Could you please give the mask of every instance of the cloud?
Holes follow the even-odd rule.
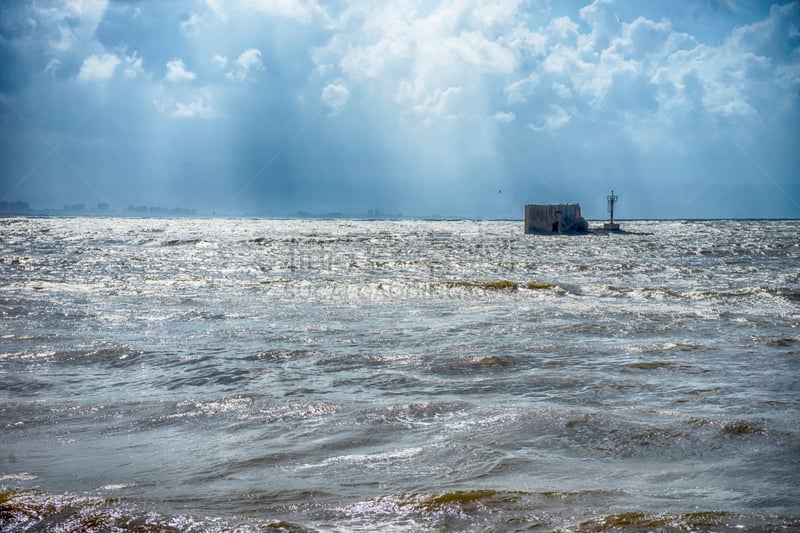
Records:
[[[504,89],[504,91],[507,101],[512,104],[525,102],[529,96],[533,93],[534,89],[539,85],[540,79],[539,75],[535,73],[532,73],[525,78],[509,83]]]
[[[263,65],[261,61],[262,55],[259,49],[255,48],[251,48],[241,53],[235,62],[236,66],[236,70],[226,73],[227,78],[235,80],[246,80],[250,78],[251,73],[258,70],[263,70]],[[228,62],[226,57],[217,55],[214,59],[217,64],[223,67]]]
[[[195,80],[197,76],[196,73],[186,70],[184,63],[181,59],[174,59],[166,62],[167,72],[164,78],[170,82],[176,83],[184,81],[190,81]]]
[[[84,82],[91,81],[104,81],[112,77],[116,68],[121,62],[119,58],[114,54],[105,53],[101,55],[93,54],[84,60],[78,74],[77,79]]]
[[[324,87],[321,93],[321,98],[323,102],[328,108],[331,115],[336,115],[340,114],[350,98],[350,92],[346,86],[340,82],[336,82],[328,84]]]
[[[757,108],[770,107],[779,101],[784,101],[790,88],[779,84],[780,73],[798,63],[791,59],[791,46],[787,46],[791,40],[792,30],[796,35],[800,13],[800,4],[796,3],[772,7],[768,19],[736,28],[718,47],[695,43],[667,53],[664,59],[653,67],[652,82],[657,89],[660,109],[675,112],[699,112],[718,121],[734,118],[756,120],[760,114]]]
[[[213,64],[217,66],[218,68],[223,69],[227,66],[228,60],[227,56],[220,54],[215,54],[212,59]]]
[[[61,62],[59,59],[53,58],[47,64],[44,71],[52,76],[54,76],[61,66]]]
[[[125,77],[129,79],[136,78],[139,76],[144,74],[144,70],[142,66],[142,58],[138,56],[139,55],[135,52],[129,56],[125,56],[125,66],[124,73]]]
[[[182,119],[195,118],[212,118],[220,116],[204,96],[198,96],[187,102],[176,101],[172,98],[153,99],[152,103],[159,112],[169,117]]]
[[[191,37],[195,37],[199,35],[199,25],[202,19],[201,16],[196,13],[192,13],[187,19],[180,22],[180,28],[182,32],[186,35]]]
[[[432,114],[437,117],[452,118],[457,118],[460,107],[457,102],[463,92],[463,88],[458,86],[452,86],[442,90],[437,89],[420,103],[414,107],[414,111],[420,114],[429,121]]]
[[[580,18],[588,23],[591,28],[591,33],[580,36],[581,47],[588,51],[593,51],[602,50],[606,48],[613,36],[617,34],[621,25],[618,15],[614,9],[612,0],[594,0],[591,4],[583,7],[579,11]]]
[[[562,16],[554,19],[549,23],[546,32],[547,37],[554,43],[568,43],[575,42],[579,34],[579,26],[567,16]]]
[[[517,53],[502,35],[508,25],[514,25],[520,2],[507,0],[488,5],[477,0],[446,0],[422,9],[411,3],[396,2],[352,4],[329,19],[334,35],[327,44],[316,49],[312,56],[318,73],[323,73],[331,79],[343,79],[353,84],[367,87],[370,93],[403,106],[403,111],[418,115],[423,122],[446,115],[488,115],[490,102],[481,100],[485,85],[490,79],[513,75],[519,65]],[[526,37],[521,31],[512,41],[522,46]],[[456,100],[466,108],[455,111]]]
[[[560,106],[556,104],[551,104],[546,114],[544,115],[540,125],[531,124],[529,126],[532,130],[550,132],[560,129],[570,122],[571,118],[569,114]]]
[[[188,103],[176,102],[174,111],[169,115],[178,118],[209,118],[215,116],[216,114],[210,105],[201,97],[197,97],[192,101]]]
[[[516,60],[513,52],[501,44],[489,39],[484,35],[478,32],[464,32],[446,39],[445,45],[453,54],[456,59],[464,65],[479,69],[485,73],[512,73],[516,66]]]
[[[507,112],[496,112],[494,115],[494,119],[499,122],[504,123],[510,123],[514,121],[516,117],[515,113]]]
[[[233,12],[253,12],[268,16],[293,19],[303,22],[309,22],[315,13],[319,13],[323,10],[312,0],[206,0],[206,3],[212,11],[220,20],[226,22]]]
[[[31,2],[31,13],[27,20],[44,38],[47,44],[54,53],[67,53],[73,50],[83,42],[93,33],[107,6],[109,0],[70,0],[61,2],[37,3]],[[8,9],[7,2],[3,4],[3,9]]]
[[[68,0],[63,3],[64,7],[68,10],[71,16],[83,21],[88,21],[93,24],[97,24],[108,6],[109,0]]]
[[[638,57],[650,60],[659,60],[663,58],[664,52],[672,51],[668,42],[672,29],[670,21],[662,20],[658,22],[640,16],[631,23],[623,23],[620,35],[612,39],[610,47],[617,53],[630,57]]]
[[[268,15],[291,18],[302,20],[308,20],[314,7],[314,3],[298,0],[240,0],[240,6],[244,8],[249,8]]]

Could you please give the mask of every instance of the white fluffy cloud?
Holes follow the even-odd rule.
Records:
[[[340,82],[335,82],[329,84],[324,87],[321,93],[321,98],[323,102],[328,108],[331,115],[335,115],[340,114],[350,98],[350,92],[346,86]]]
[[[124,74],[126,78],[135,78],[139,76],[144,74],[144,70],[142,64],[142,58],[135,52],[131,55],[124,57],[125,63]]]
[[[213,107],[206,97],[202,96],[197,96],[187,101],[177,101],[173,98],[169,97],[165,98],[156,98],[152,100],[156,110],[166,116],[179,119],[202,118],[211,118],[218,117],[219,114]]]
[[[621,23],[611,0],[595,0],[590,4],[583,7],[579,10],[579,17],[588,23],[591,29],[590,33],[581,35],[580,38],[581,47],[590,53],[604,49],[609,45],[610,41],[619,31]]]
[[[226,74],[229,79],[240,80],[245,80],[249,79],[252,73],[259,70],[263,70],[262,55],[259,49],[255,48],[251,48],[241,53],[235,63],[236,69]],[[218,55],[214,58],[216,63],[223,67],[227,64],[227,58]]]
[[[716,117],[754,116],[764,95],[754,90],[753,80],[780,76],[785,85],[797,85],[798,61],[785,58],[776,64],[774,57],[798,36],[798,2],[773,7],[767,20],[736,28],[728,39],[716,46],[699,43],[693,36],[676,30],[669,20],[639,16],[630,21],[622,20],[614,0],[596,0],[578,10],[577,17],[561,16],[535,24],[525,3],[507,0],[487,5],[473,0],[444,0],[424,10],[412,3],[352,4],[332,17],[335,36],[324,46],[317,49],[313,56],[319,73],[365,87],[389,101],[393,100],[424,119],[435,116],[468,117],[484,112],[501,97],[519,115],[526,115],[539,131],[559,129],[570,121],[567,105],[590,111],[604,120],[631,119],[631,110],[654,112],[668,123],[677,106],[684,109],[699,105],[703,112]],[[642,121],[652,125],[651,116],[644,116]]]
[[[223,69],[227,66],[228,62],[227,56],[220,54],[215,54],[212,59],[213,64],[219,69]]]
[[[58,53],[68,53],[87,40],[91,38],[108,5],[108,0],[67,0],[58,2],[38,3],[31,2],[31,7],[36,16],[27,18],[27,25],[31,25],[36,32],[42,35],[51,49]],[[10,3],[5,1],[3,8],[7,9]]]
[[[174,111],[169,114],[173,117],[180,118],[192,118],[196,117],[203,118],[209,118],[215,115],[213,108],[202,97],[198,97],[188,103],[176,102]]]
[[[505,0],[489,5],[476,0],[438,2],[425,11],[412,3],[400,2],[354,4],[338,14],[331,23],[336,30],[334,37],[324,46],[317,49],[313,56],[318,70],[368,87],[400,103],[405,109],[418,115],[423,121],[436,116],[470,116],[480,112],[479,106],[472,105],[473,99],[487,78],[508,76],[518,68],[518,58],[514,50],[502,42],[502,28],[512,24],[520,2]],[[462,107],[458,109],[452,104],[456,99]]]
[[[197,77],[196,73],[187,70],[182,60],[180,59],[174,59],[167,62],[166,65],[167,71],[165,75],[165,80],[171,82],[176,83],[184,81],[191,81],[196,79]]]
[[[114,54],[105,53],[101,55],[93,54],[84,59],[77,77],[79,81],[104,81],[112,77],[116,68],[122,61]]]
[[[494,119],[502,123],[510,123],[514,121],[516,117],[515,113],[505,112],[496,112],[494,115]]]
[[[567,111],[557,104],[551,104],[538,125],[531,124],[530,128],[536,131],[553,131],[561,128],[570,122],[571,118]]]
[[[414,111],[421,115],[425,119],[429,120],[433,117],[451,119],[458,118],[458,112],[463,107],[459,104],[459,100],[463,93],[463,88],[458,86],[452,86],[442,90],[438,89],[431,94],[427,95],[423,101],[414,106]]]

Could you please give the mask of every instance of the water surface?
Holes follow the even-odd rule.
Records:
[[[0,220],[0,528],[188,530],[472,530],[476,531],[771,530],[800,528],[800,221],[634,222],[625,225],[634,235],[525,236],[520,222],[159,219],[10,219]]]

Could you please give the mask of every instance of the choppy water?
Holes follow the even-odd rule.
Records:
[[[0,219],[0,530],[321,530],[718,531],[799,529],[800,518],[800,222],[638,222],[625,225],[642,235],[524,236],[519,222],[76,219]]]

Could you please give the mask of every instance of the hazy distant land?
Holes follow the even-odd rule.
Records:
[[[82,203],[65,205],[60,208],[46,208],[42,209],[32,208],[28,202],[22,201],[1,201],[0,206],[0,216],[87,216],[110,217],[218,217],[236,216],[278,218],[315,218],[400,219],[405,218],[402,213],[386,213],[379,209],[370,209],[363,213],[355,213],[333,212],[317,213],[305,211],[279,212],[272,210],[255,211],[249,210],[225,212],[199,210],[192,208],[134,205],[130,205],[124,208],[115,208],[106,203],[101,202],[94,206],[88,206]],[[438,219],[443,217],[434,214],[422,218]]]

